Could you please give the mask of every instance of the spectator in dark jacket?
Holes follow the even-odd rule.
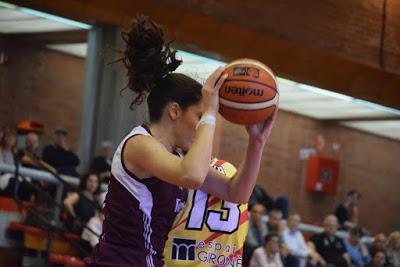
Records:
[[[67,142],[67,136],[68,132],[62,128],[57,128],[54,133],[54,145],[50,145],[46,146],[43,152],[43,160],[52,166],[56,169],[58,173],[72,176],[79,177],[79,175],[76,170],[76,167],[79,165],[80,161],[79,159],[70,149]]]
[[[343,267],[350,266],[350,258],[347,252],[344,244],[342,240],[336,236],[336,232],[338,224],[336,216],[332,215],[328,215],[324,220],[324,232],[315,235],[311,237],[310,244],[312,250],[316,250],[322,257],[326,263],[333,265],[337,267]]]
[[[336,208],[335,213],[340,225],[340,228],[344,230],[350,230],[350,229],[355,227],[358,223],[358,208],[357,203],[360,198],[361,198],[361,194],[358,190],[353,190],[348,193],[345,201]]]

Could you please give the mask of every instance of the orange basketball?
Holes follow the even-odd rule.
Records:
[[[229,74],[219,91],[220,103],[219,111],[224,118],[234,123],[248,125],[264,121],[272,115],[277,106],[279,99],[279,95],[276,78],[272,71],[265,65],[258,61],[250,59],[238,59],[227,65],[224,73]]]

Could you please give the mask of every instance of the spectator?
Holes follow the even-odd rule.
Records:
[[[266,236],[268,232],[266,225],[262,220],[263,214],[264,216],[265,211],[264,206],[259,203],[255,203],[252,207],[250,213],[248,234],[246,238],[246,245],[255,248],[263,245]]]
[[[95,215],[96,211],[99,207],[97,199],[99,192],[100,186],[99,182],[99,178],[96,174],[88,173],[81,178],[79,188],[79,193],[75,192],[69,194],[64,200],[64,205],[70,215],[67,221],[67,227],[71,232],[81,233],[83,226]]]
[[[268,212],[273,209],[275,205],[274,202],[273,198],[268,195],[265,191],[260,185],[256,184],[254,188],[251,196],[249,202],[249,207],[251,210],[252,205],[256,203],[258,203],[264,206],[266,212],[267,211]]]
[[[279,249],[280,251],[279,242],[279,237],[277,233],[269,233],[265,238],[264,246],[256,249],[253,254],[250,263],[250,267],[284,267],[280,256]]]
[[[247,266],[251,258],[253,252],[256,248],[261,246],[264,244],[265,238],[268,232],[266,224],[263,221],[263,216],[265,213],[265,209],[263,205],[259,203],[254,203],[251,208],[250,212],[248,232],[244,246],[243,253],[243,266]]]
[[[251,209],[252,205],[255,203],[259,203],[263,205],[267,213],[274,209],[279,209],[282,213],[282,218],[287,219],[289,211],[289,207],[288,200],[286,196],[278,196],[275,200],[267,194],[263,188],[259,185],[255,185],[251,196],[249,202],[249,208]]]
[[[400,231],[396,231],[394,232],[393,232],[389,235],[386,247],[386,249],[390,266],[395,267],[400,267]]]
[[[18,158],[20,161],[22,166],[30,168],[39,169],[43,169],[55,172],[54,168],[42,160],[39,151],[40,144],[39,143],[39,136],[35,133],[28,133],[25,139],[25,147],[18,152]],[[42,204],[47,201],[46,197],[34,190],[30,182],[23,181],[20,185],[17,182],[18,192],[21,199],[30,201],[34,200],[38,204]],[[56,193],[55,186],[50,186],[47,182],[39,181],[38,184],[54,198]]]
[[[345,230],[349,230],[354,227],[358,224],[358,208],[357,203],[360,198],[361,198],[361,194],[360,192],[356,190],[351,190],[347,195],[345,202],[341,204],[336,208],[335,213],[335,214],[338,219],[341,229]]]
[[[39,138],[37,134],[35,133],[28,133],[25,139],[25,146],[23,149],[18,152],[18,156],[23,166],[38,169],[42,169],[43,167],[47,167],[51,169],[51,170],[55,170],[53,168],[41,160],[41,156],[39,150]]]
[[[270,211],[268,220],[267,225],[268,232],[276,232],[280,234],[283,232],[284,228],[285,228],[283,223],[282,222],[282,214],[281,210],[275,209],[274,209]]]
[[[315,249],[322,257],[326,263],[331,264],[338,267],[342,267],[349,266],[350,260],[349,256],[345,248],[343,241],[337,237],[335,235],[337,229],[338,223],[336,216],[332,215],[328,215],[324,220],[324,232],[312,236],[309,244],[313,250]]]
[[[112,144],[110,141],[103,141],[100,147],[100,155],[96,156],[93,160],[90,167],[91,171],[98,174],[102,182],[103,181],[108,182],[111,176],[111,165],[113,153],[113,149]]]
[[[5,129],[5,131],[1,130],[0,147],[0,164],[14,165],[15,161],[14,160],[15,148],[16,138],[15,133],[9,130]],[[0,173],[0,195],[9,196],[13,195],[14,186],[14,182],[12,178],[14,177],[14,173]]]
[[[284,242],[280,239],[279,242],[279,249],[281,260],[283,264],[284,267],[299,267],[300,265],[300,261],[298,257],[291,255],[288,248]]]
[[[0,165],[1,163],[5,164],[14,165],[14,158],[16,141],[16,137],[15,133],[9,130],[4,130],[2,138],[0,138]]]
[[[371,258],[368,251],[366,247],[361,241],[361,240],[363,233],[360,227],[354,227],[349,231],[349,235],[348,237],[344,242],[347,252],[349,255],[351,259],[353,266],[357,267],[361,267],[366,265],[366,264],[370,263],[371,259]]]
[[[384,267],[386,263],[386,254],[384,249],[376,249],[372,255],[372,261],[365,267]]]
[[[386,235],[383,233],[380,233],[376,234],[372,243],[369,250],[371,256],[375,254],[375,250],[385,250],[385,247],[387,239]]]
[[[283,242],[284,242],[288,249],[289,253],[293,256],[298,258],[300,266],[306,266],[307,261],[308,257],[310,257],[315,266],[318,263],[324,264],[323,260],[319,254],[315,252],[315,253],[308,247],[301,232],[299,231],[298,226],[301,220],[300,215],[298,214],[292,214],[289,218],[287,223],[287,227],[284,231],[282,235]]]
[[[102,233],[102,226],[104,219],[104,214],[102,210],[100,210],[96,212],[96,213],[87,223],[85,228],[84,228],[81,236],[83,240],[88,241],[92,249],[95,247],[99,241],[99,237]]]
[[[66,130],[62,128],[57,128],[54,133],[54,145],[50,145],[46,146],[43,152],[43,160],[52,166],[56,169],[58,173],[72,176],[79,177],[79,175],[76,170],[76,168],[80,163],[79,159],[69,148],[67,141],[67,134],[68,134]]]

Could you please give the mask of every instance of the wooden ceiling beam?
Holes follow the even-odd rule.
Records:
[[[255,58],[266,63],[280,76],[300,82],[369,101],[390,107],[400,109],[400,75],[390,73],[340,57],[328,52],[307,47],[300,44],[287,41],[247,28],[224,22],[223,18],[219,19],[182,10],[172,5],[166,5],[153,0],[141,1],[115,0],[111,1],[105,0],[76,0],[64,1],[40,0],[31,1],[15,0],[9,2],[65,17],[88,23],[108,23],[125,28],[136,14],[147,14],[168,28],[171,34],[176,40],[177,46],[189,51],[227,61],[241,57],[248,57]]]

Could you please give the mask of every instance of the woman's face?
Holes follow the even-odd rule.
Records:
[[[272,237],[270,241],[267,242],[264,246],[265,249],[267,253],[277,253],[279,250],[279,241],[278,237]]]
[[[95,174],[91,174],[88,178],[86,184],[86,191],[90,192],[91,193],[95,193],[99,185],[98,178]]]
[[[373,266],[380,267],[384,265],[386,256],[385,255],[383,252],[377,252],[373,258]]]
[[[393,246],[395,250],[400,251],[400,234],[398,235],[394,238],[394,241]]]
[[[177,121],[176,128],[176,146],[184,151],[188,151],[193,141],[196,131],[196,126],[200,119],[202,115],[202,102],[195,104],[188,107],[186,110],[182,111],[182,117]]]
[[[10,135],[6,135],[4,136],[5,144],[6,146],[10,148],[14,146],[16,142],[16,136],[11,134]]]

